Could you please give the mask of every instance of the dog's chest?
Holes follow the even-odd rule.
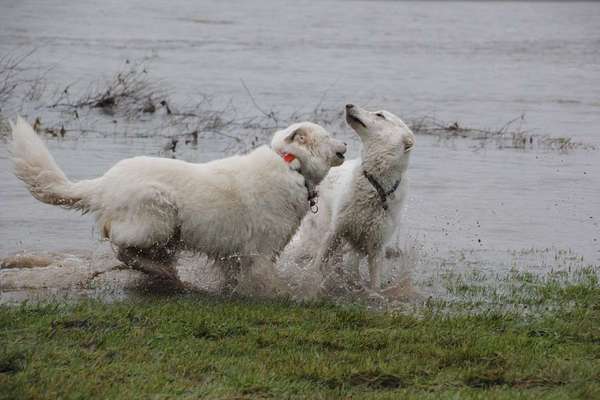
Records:
[[[338,230],[346,240],[352,244],[357,250],[369,252],[381,246],[386,239],[394,230],[393,216],[389,211],[384,209],[379,198],[374,194],[366,192],[351,197],[347,203],[342,207],[338,216]]]

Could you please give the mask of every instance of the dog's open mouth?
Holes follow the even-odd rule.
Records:
[[[357,117],[353,115],[347,113],[347,121],[350,123],[355,122],[361,125],[365,128],[367,128],[367,127],[363,121]]]
[[[345,158],[345,157],[344,153],[338,152],[336,152],[336,155],[339,159],[344,160]]]

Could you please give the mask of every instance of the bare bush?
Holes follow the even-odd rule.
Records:
[[[227,133],[228,129],[236,125],[236,112],[231,101],[223,107],[217,110],[214,106],[212,97],[206,95],[202,95],[199,101],[187,105],[182,107],[176,106],[170,107],[166,105],[168,111],[167,116],[169,121],[172,126],[184,128],[182,134],[184,136],[190,136],[189,141],[193,142],[197,142],[198,134],[204,132],[210,132],[233,140],[239,142],[240,138]]]
[[[126,61],[126,66],[123,70],[116,73],[108,82],[96,83],[80,98],[72,101],[70,91],[73,84],[68,85],[63,89],[50,107],[64,109],[96,108],[110,115],[118,114],[125,117],[132,118],[142,113],[154,113],[167,102],[168,92],[160,82],[150,77],[144,64]]]
[[[298,109],[286,115],[273,109],[268,110],[258,104],[253,94],[243,80],[241,82],[253,105],[259,111],[261,115],[246,119],[242,125],[245,128],[249,128],[265,130],[273,130],[282,128],[296,122],[305,121],[309,121],[326,126],[332,125],[337,121],[341,124],[345,123],[343,118],[344,112],[342,108],[337,109],[327,108],[322,106],[328,90],[324,91],[320,99],[313,109],[307,112]]]
[[[458,121],[448,123],[431,116],[427,116],[411,120],[408,124],[416,134],[436,136],[442,139],[463,138],[477,141],[479,149],[493,142],[498,148],[529,149],[539,149],[559,151],[566,151],[578,149],[589,150],[594,150],[595,146],[585,143],[573,141],[570,137],[556,137],[531,133],[523,128],[526,115],[522,114],[518,117],[510,120],[498,129],[483,129],[462,126]]]
[[[197,144],[199,137],[212,135],[226,138],[235,144],[242,142],[238,136],[229,133],[230,129],[242,123],[236,118],[237,113],[231,102],[220,108],[215,107],[212,96],[201,94],[198,99],[181,104],[173,101],[169,97],[169,91],[163,82],[152,77],[144,63],[127,61],[124,68],[118,72],[108,81],[96,83],[88,88],[83,96],[76,96],[77,81],[69,84],[57,94],[49,109],[61,112],[61,122],[44,128],[39,131],[55,136],[77,130],[83,133],[94,133],[102,135],[112,135],[121,118],[128,120],[128,135],[139,137],[164,137],[168,139],[167,148],[172,143]],[[136,132],[131,130],[132,124],[141,128]],[[107,123],[105,116],[111,116],[112,123]],[[71,124],[77,125],[76,129],[64,127]],[[147,118],[155,113],[157,118]],[[174,153],[176,145],[169,152]]]
[[[4,103],[12,94],[16,88],[18,84],[17,78],[19,74],[18,66],[24,59],[21,57],[13,57],[9,55],[0,56],[0,103]]]
[[[11,53],[7,53],[0,56],[0,108],[3,108],[19,86],[23,86],[30,85],[29,92],[34,90],[41,94],[41,85],[44,80],[45,74],[50,69],[47,69],[33,78],[25,76],[25,72],[27,72],[37,68],[24,65],[26,60],[35,52],[35,48],[24,53],[19,54]]]

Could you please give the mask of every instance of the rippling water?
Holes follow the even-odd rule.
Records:
[[[387,109],[404,117],[428,115],[474,127],[497,128],[520,114],[526,114],[526,128],[534,133],[568,137],[600,147],[600,6],[593,2],[432,2],[376,1],[182,1],[172,4],[156,0],[130,1],[78,1],[4,0],[0,6],[0,53],[36,48],[30,62],[52,67],[46,78],[58,87],[77,80],[87,82],[110,76],[127,59],[149,59],[155,76],[169,83],[176,99],[192,99],[205,92],[222,99],[232,99],[241,112],[256,112],[240,80],[245,82],[261,105],[287,111],[313,107],[323,98],[323,105],[340,108],[347,102]],[[452,260],[456,253],[471,254],[482,269],[509,268],[525,248],[543,254],[567,250],[583,257],[583,263],[600,263],[600,151],[577,150],[566,153],[537,150],[520,151],[489,146],[475,151],[470,140],[443,142],[431,137],[419,137],[410,172],[411,187],[403,230],[420,249],[415,269],[426,276],[440,260]],[[60,251],[100,247],[91,219],[35,202],[11,173],[4,142],[0,142],[0,257],[24,250]],[[158,155],[164,139],[115,137],[71,137],[49,141],[50,150],[70,178],[96,177],[121,158],[142,154]],[[188,148],[179,156],[193,161],[221,156],[222,148],[203,140],[196,148]],[[335,132],[351,141],[354,155],[359,151],[349,127]]]

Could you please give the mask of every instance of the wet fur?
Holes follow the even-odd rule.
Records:
[[[381,286],[381,261],[383,249],[393,236],[398,226],[407,189],[406,173],[412,148],[415,142],[414,134],[398,117],[386,111],[372,112],[353,106],[347,108],[347,121],[360,137],[363,144],[362,157],[347,162],[341,167],[332,169],[319,187],[319,202],[320,212],[316,215],[308,214],[297,234],[286,249],[298,259],[308,254],[314,259],[313,266],[326,276],[334,269],[334,265],[340,266],[345,250],[350,247],[350,259],[349,274],[357,280],[360,259],[366,257],[368,262],[371,288],[378,291]],[[387,199],[387,211],[382,205],[381,198],[373,186],[363,174],[365,170],[376,178],[383,188],[389,190],[399,180],[399,185],[392,196]]]
[[[314,187],[323,179],[330,167],[341,164],[340,153],[345,153],[345,144],[331,138],[322,127],[308,122],[295,124],[275,134],[277,147],[262,146],[245,155],[235,156],[201,164],[197,164],[171,159],[148,157],[136,157],[120,161],[99,178],[71,183],[55,162],[42,141],[27,122],[20,118],[13,127],[11,151],[15,166],[15,173],[26,185],[35,198],[45,203],[93,213],[103,236],[111,242],[119,259],[130,267],[172,281],[178,281],[174,264],[179,249],[187,249],[206,254],[228,270],[236,270],[230,264],[238,264],[242,270],[249,270],[256,264],[268,269],[296,231],[308,209],[306,181]],[[298,158],[288,165],[277,152],[292,152]]]

